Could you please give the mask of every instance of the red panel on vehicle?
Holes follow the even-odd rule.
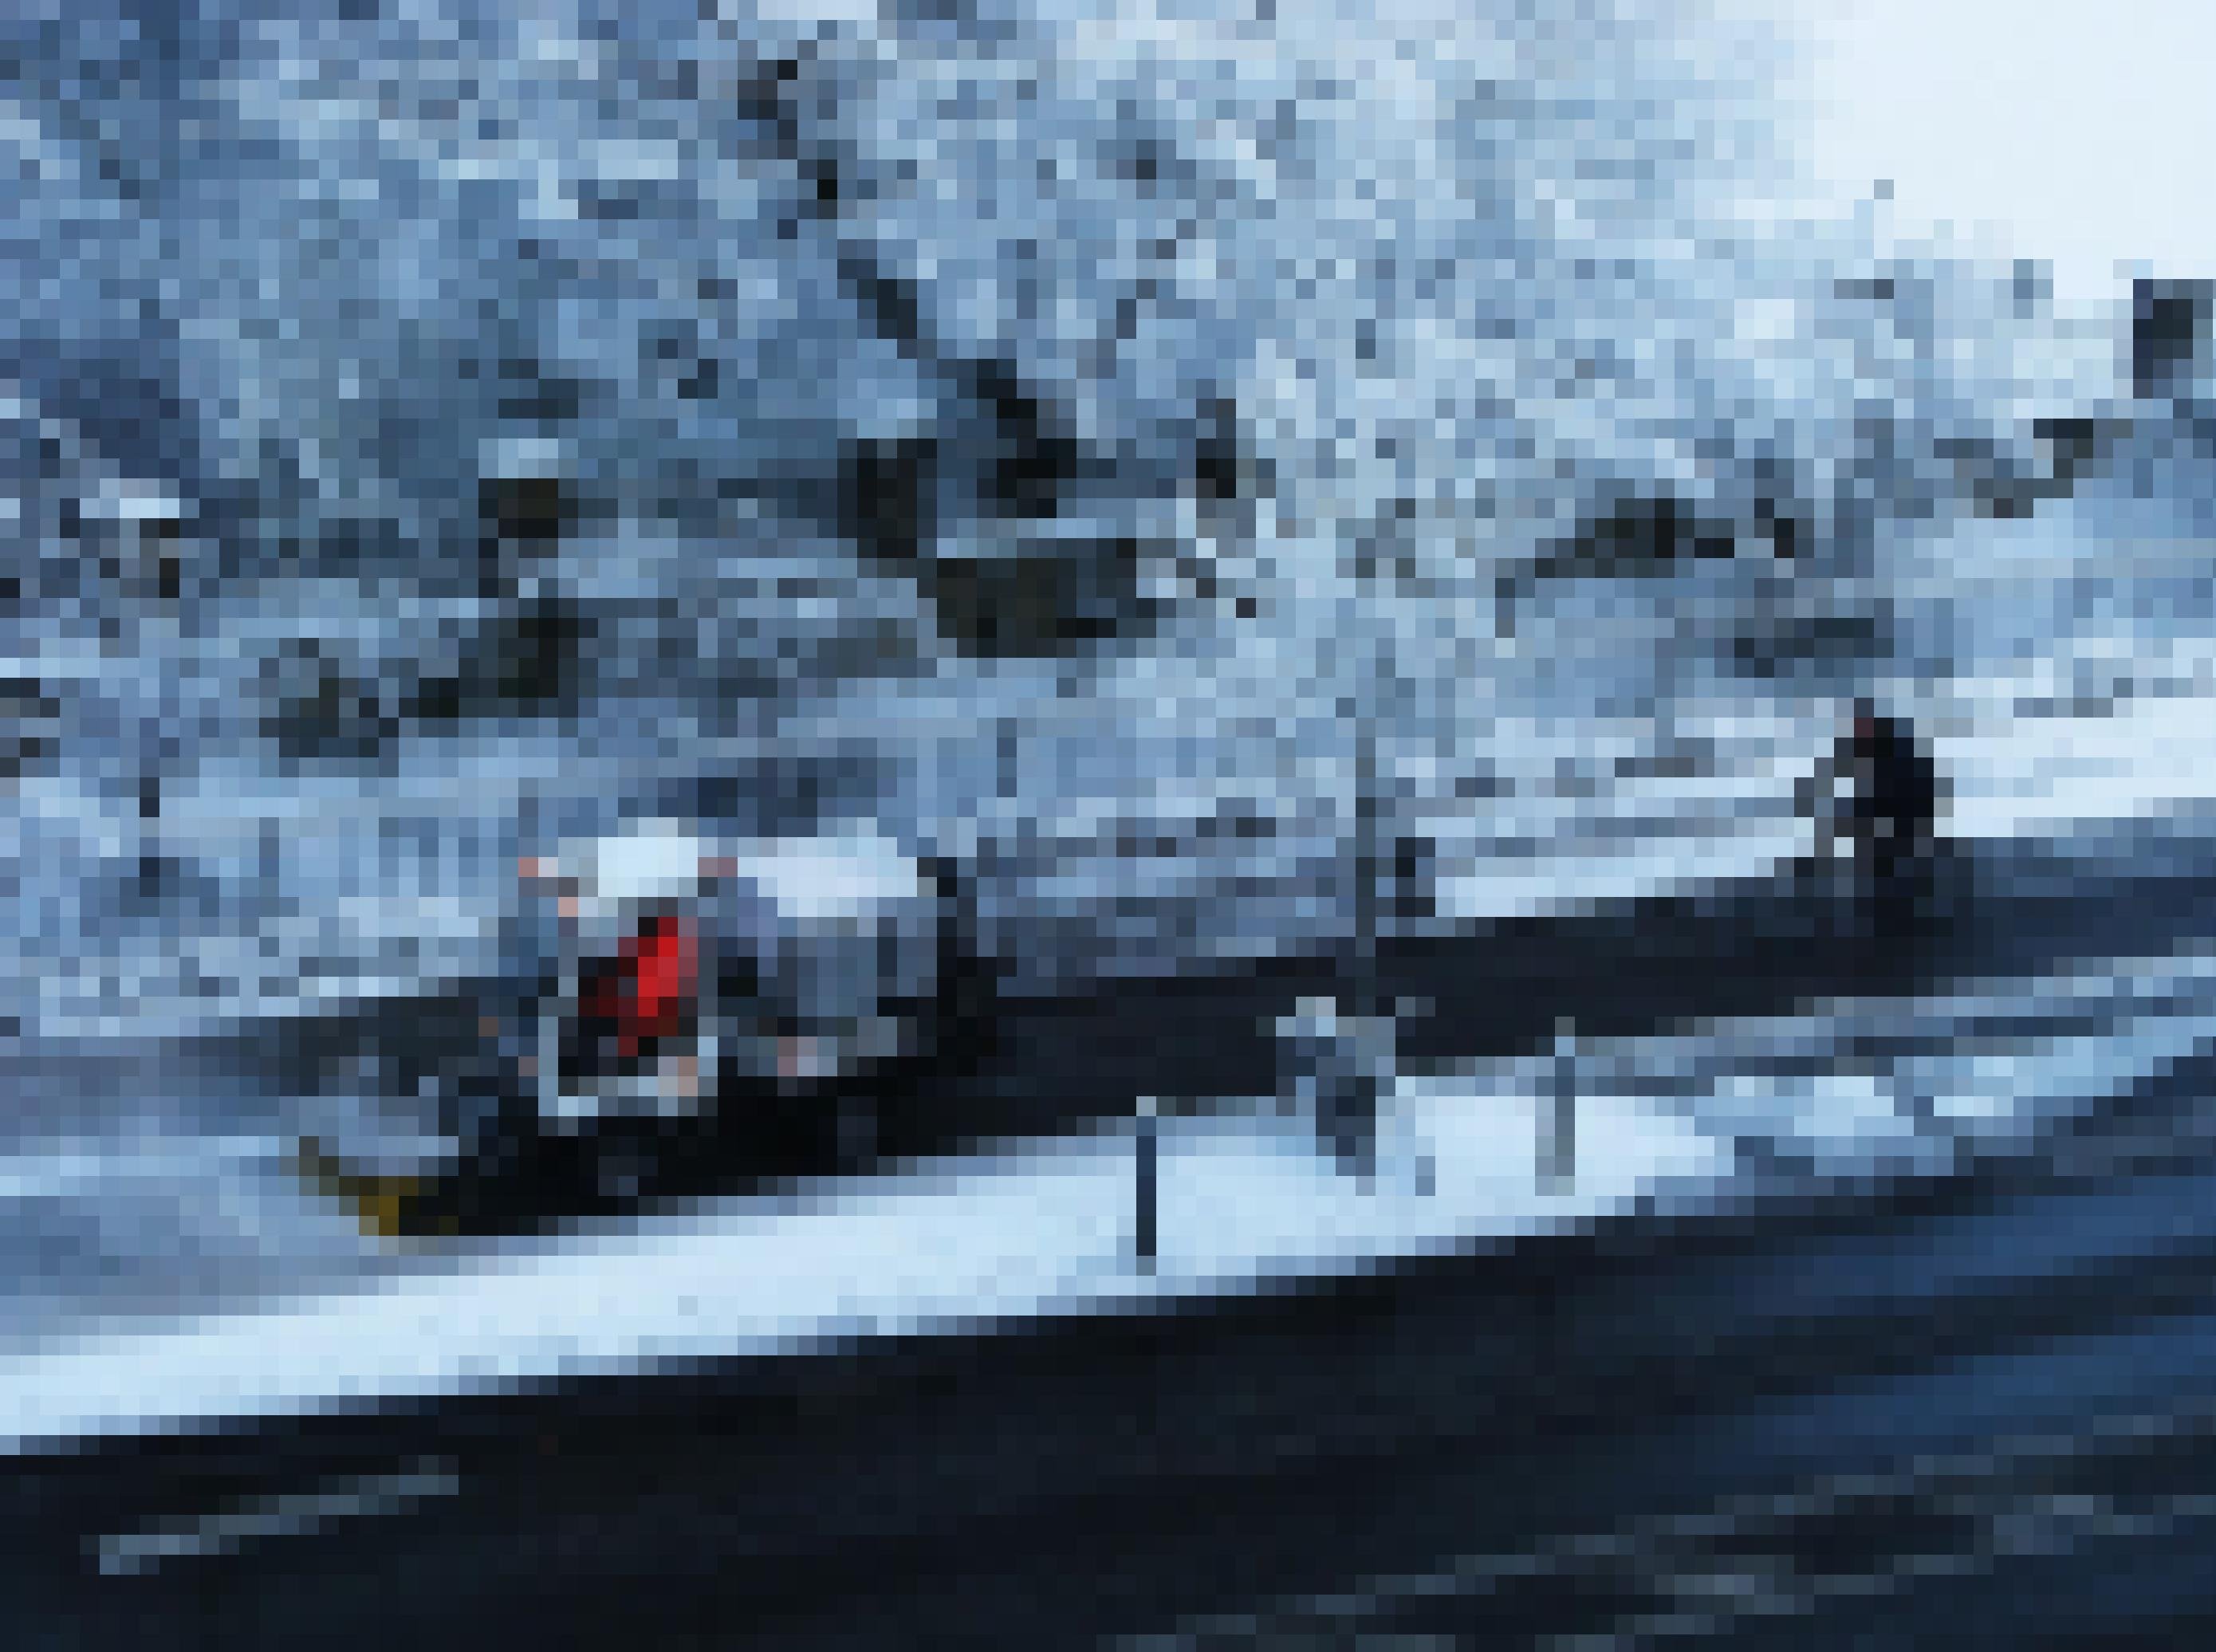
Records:
[[[684,1007],[693,993],[697,972],[694,942],[689,929],[677,918],[665,917],[649,923],[636,943],[635,988],[632,994],[636,1035],[643,1038],[662,1036],[675,1032]]]
[[[680,1032],[685,1011],[697,989],[697,945],[690,927],[674,916],[649,918],[635,936],[623,942],[613,971],[593,983],[583,1007],[588,1018],[615,1027],[620,1054],[635,1057],[646,1043]]]

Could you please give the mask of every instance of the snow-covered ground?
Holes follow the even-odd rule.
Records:
[[[2170,957],[2098,959],[2046,980],[1961,983],[1936,998],[1837,1001],[1787,1016],[1714,1023],[1634,1039],[1567,1040],[1543,1058],[1399,1077],[1385,1108],[1376,1175],[1365,1182],[1338,1168],[1296,1103],[1279,1100],[1160,1124],[1157,1259],[1145,1268],[1133,1253],[1136,1143],[1130,1130],[1042,1144],[1001,1158],[938,1163],[896,1178],[820,1184],[783,1197],[720,1201],[649,1222],[579,1228],[556,1239],[396,1251],[360,1240],[252,1144],[203,1143],[190,1163],[174,1154],[17,1164],[2,1194],[15,1221],[40,1201],[68,1201],[111,1224],[198,1222],[184,1239],[124,1261],[142,1290],[103,1309],[96,1283],[64,1304],[10,1304],[13,1332],[0,1354],[0,1416],[9,1440],[159,1428],[180,1419],[270,1415],[353,1401],[471,1391],[689,1359],[816,1347],[924,1328],[976,1328],[1040,1313],[1136,1311],[1165,1298],[1253,1290],[1274,1280],[1343,1274],[1401,1257],[1513,1242],[1656,1201],[1685,1210],[1744,1191],[1751,1164],[1836,1176],[1916,1174],[1955,1163],[1966,1147],[2034,1151],[2044,1129],[2216,1046],[2216,956],[2199,947]],[[1574,1099],[1574,1154],[1566,1182],[1542,1176],[1541,1122],[1563,1084]],[[257,1210],[284,1244],[254,1270],[243,1253]],[[230,1221],[231,1278],[210,1237]]]
[[[620,789],[623,765],[598,747],[516,733],[417,752],[392,774],[282,784],[217,760],[165,796],[159,838],[249,898],[322,891],[321,906],[212,906],[189,948],[160,922],[113,932],[81,920],[87,953],[63,961],[9,1053],[13,1151],[0,1164],[0,1253],[22,1260],[0,1310],[10,1371],[27,1383],[67,1338],[107,1334],[154,1360],[153,1322],[169,1318],[186,1346],[232,1348],[229,1381],[249,1382],[248,1337],[277,1330],[280,1302],[333,1337],[325,1371],[344,1373],[382,1302],[436,1298],[438,1332],[399,1360],[427,1381],[483,1356],[502,1370],[539,1369],[560,1327],[526,1335],[532,1313],[606,1267],[785,1277],[795,1295],[728,1299],[692,1332],[668,1293],[623,1287],[647,1319],[609,1318],[594,1358],[637,1358],[661,1336],[740,1348],[794,1336],[858,1292],[877,1317],[993,1312],[1166,1288],[1230,1288],[1275,1266],[1332,1267],[1384,1250],[1495,1237],[1599,1207],[1541,1194],[1530,1175],[1530,1072],[1466,1073],[1461,1090],[1410,1099],[1407,1131],[1441,1136],[1436,1194],[1417,1199],[1395,1178],[1360,1196],[1316,1158],[1299,1127],[1185,1127],[1165,1183],[1163,1268],[1142,1288],[1117,1274],[1123,1145],[1093,1141],[1016,1164],[824,1196],[805,1209],[735,1208],[634,1239],[600,1231],[558,1250],[428,1262],[386,1252],[303,1192],[288,1164],[298,1136],[406,1131],[379,1093],[269,1096],[211,1089],[167,1057],[160,1035],[204,1025],[206,1000],[162,991],[153,968],[235,977],[219,998],[245,1024],[315,1002],[317,949],[333,959],[333,993],[411,992],[495,957],[489,919],[519,845],[525,775],[567,765],[578,791]],[[1190,723],[1173,694],[1057,693],[1058,667],[1019,666],[939,691],[834,700],[785,738],[834,742],[870,731],[906,755],[881,819],[890,831],[970,856],[1006,946],[1105,973],[1166,967],[1162,933],[1250,955],[1343,924],[1354,740],[1375,736],[1401,826],[1434,844],[1439,920],[1450,925],[1762,875],[1811,844],[1791,794],[1837,728],[1837,697],[1685,667],[1663,715],[1610,714],[1604,668],[1591,664],[1554,699],[1494,661],[1462,709],[1457,746],[1420,716],[1316,729],[1256,719]],[[2128,864],[2134,820],[2179,821],[2216,798],[2216,626],[2194,603],[2203,541],[2146,502],[2093,501],[2017,524],[1977,524],[1917,546],[1919,578],[1901,583],[1909,624],[1944,636],[1939,669],[1901,670],[1878,690],[1917,714],[1949,782],[1948,829]],[[1689,1166],[1715,1186],[1733,1135],[1765,1137],[1817,1168],[1911,1167],[1950,1151],[1951,1132],[2022,1127],[2125,1082],[2208,1035],[2203,959],[2105,964],[2079,980],[2015,983],[2005,1028],[1983,1026],[1977,1002],[1824,1006],[1795,1021],[1712,1027],[1578,1055],[1593,1102],[1578,1200],[1612,1201]],[[25,833],[97,822],[126,863],[136,832],[53,776],[27,775],[15,797]],[[95,942],[146,965],[106,1009],[67,996]],[[1057,1206],[1098,1213],[1057,1250],[1019,1213]],[[902,1284],[896,1259],[939,1254],[951,1271]],[[1665,605],[1634,590],[1612,610],[1628,627]],[[479,1316],[491,1343],[447,1342]],[[1622,666],[1627,680],[1657,671],[1652,654]]]
[[[1719,1173],[1727,1156],[1669,1113],[1612,1096],[1596,1097],[1580,1123],[1587,1139],[1573,1190],[1541,1193],[1534,1179],[1534,1110],[1527,1096],[1474,1096],[1450,1084],[1412,1088],[1395,1122],[1405,1147],[1420,1139],[1433,1193],[1401,1185],[1413,1168],[1396,1153],[1376,1188],[1361,1190],[1320,1160],[1298,1125],[1271,1118],[1166,1124],[1161,1152],[1159,1260],[1148,1272],[1131,1253],[1135,1145],[1127,1135],[1060,1142],[1003,1162],[945,1165],[891,1185],[824,1188],[786,1202],[726,1206],[638,1231],[580,1237],[553,1246],[381,1269],[369,1285],[326,1292],[303,1304],[216,1313],[184,1324],[109,1329],[20,1347],[0,1362],[0,1414],[10,1444],[45,1436],[157,1428],[182,1418],[278,1414],[338,1401],[451,1392],[638,1366],[643,1362],[783,1348],[1047,1312],[1125,1310],[1167,1296],[1247,1288],[1274,1276],[1355,1268],[1383,1255],[1493,1241],[1601,1214],[1665,1185]]]
[[[363,1277],[424,1291],[422,1262],[387,1254],[303,1192],[288,1164],[300,1133],[366,1139],[409,1127],[375,1089],[303,1097],[212,1090],[168,1058],[157,1033],[182,1027],[145,978],[114,1020],[76,1023],[58,999],[9,1054],[14,1149],[0,1164],[0,1252],[24,1261],[0,1311],[6,1341],[26,1357],[63,1332],[207,1312],[220,1324],[272,1323],[233,1311],[332,1290],[338,1324]],[[1161,912],[1186,902],[1185,935],[1252,955],[1344,922],[1345,778],[1272,791],[1270,764],[1315,746],[1266,724],[1213,747],[1099,697],[1064,700],[1012,667],[1004,687],[1015,737],[957,712],[975,690],[826,713],[825,739],[869,724],[910,744],[908,832],[958,827],[1010,947],[1054,937],[1087,969],[1161,968]],[[1948,627],[1956,671],[1903,676],[1886,691],[1917,711],[1950,784],[1949,830],[1973,839],[2045,838],[2064,851],[2128,865],[2133,820],[2179,821],[2216,797],[2216,648],[2170,586],[2190,578],[2200,546],[2188,533],[2116,535],[2077,513],[1976,529],[1917,590]],[[1720,1140],[1766,1132],[1813,1164],[1848,1170],[1946,1151],[1947,1131],[2036,1120],[2049,1098],[2083,1099],[2206,1035],[2203,961],[2190,958],[2097,968],[2082,980],[2016,983],[2016,1025],[1996,1046],[1963,1019],[1973,1003],[1824,1007],[1794,1023],[1754,1023],[1580,1053],[1586,1085],[1632,1096],[1581,1133],[1637,1187],[1681,1148],[1714,1170]],[[1811,844],[1791,792],[1836,729],[1837,700],[1692,674],[1665,720],[1522,703],[1492,716],[1450,768],[1424,768],[1422,729],[1399,746],[1410,774],[1399,818],[1435,844],[1440,921],[1452,924],[1762,875]],[[356,886],[367,857],[384,856],[385,896],[342,895],[282,923],[248,909],[216,912],[293,1010],[316,989],[290,935],[360,959],[390,947],[385,974],[341,972],[340,992],[424,990],[427,955],[476,967],[491,955],[492,866],[507,875],[518,807],[496,762],[480,777],[426,755],[411,772],[305,794],[207,781],[171,793],[160,832],[237,861],[238,889],[255,890],[266,853],[293,867],[262,889]],[[1339,1231],[1353,1250],[1508,1231],[1554,1208],[1529,1181],[1527,1096],[1536,1073],[1476,1074],[1442,1119],[1484,1135],[1439,1182],[1490,1191],[1401,1203],[1390,1189],[1356,1200],[1301,1139],[1251,1126],[1180,1145],[1233,1179],[1214,1203],[1257,1213],[1240,1241],[1174,1220],[1184,1170],[1166,1184],[1164,1280],[1217,1245],[1216,1285],[1302,1253],[1297,1236]],[[955,1216],[953,1170],[918,1188],[849,1193],[802,1212],[729,1213],[686,1244],[809,1220],[821,1291],[890,1289],[875,1275],[911,1242],[871,1226],[891,1253],[830,1238],[848,1219],[916,1207],[976,1228],[961,1243],[981,1278],[1013,1268],[1048,1302],[1067,1269],[1115,1254],[1109,1228],[1080,1256],[1023,1260],[1035,1236],[1000,1202]],[[976,1182],[1017,1201],[1010,1175],[1091,1177],[1107,1222],[1117,1145],[1096,1142]],[[141,937],[152,960],[213,972],[215,951],[179,949],[157,928]],[[510,1272],[557,1262],[479,1257],[493,1292]],[[1882,1058],[1870,1056],[1868,1015],[1895,1022]],[[46,809],[54,781],[26,778],[23,808]],[[2094,1031],[2049,1038],[2038,1029],[2090,1014]],[[2020,658],[2022,635],[2044,636],[2046,654]],[[718,1336],[755,1323],[733,1305]]]

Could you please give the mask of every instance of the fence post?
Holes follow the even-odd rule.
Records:
[[[1142,1271],[1153,1272],[1157,1250],[1158,1163],[1158,1106],[1154,1096],[1139,1097],[1136,1123],[1135,1250]]]
[[[1562,1016],[1556,1023],[1554,1057],[1539,1148],[1539,1180],[1543,1192],[1566,1191],[1574,1179],[1576,1082],[1573,1019]]]

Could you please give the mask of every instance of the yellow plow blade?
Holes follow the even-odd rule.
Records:
[[[422,1189],[422,1178],[416,1176],[365,1173],[349,1170],[312,1136],[301,1139],[295,1157],[295,1170],[301,1180],[322,1195],[345,1207],[368,1237],[387,1239],[404,1237],[410,1232],[409,1216]]]

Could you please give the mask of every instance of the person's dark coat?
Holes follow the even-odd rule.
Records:
[[[1846,826],[1858,861],[1888,872],[1929,854],[1935,838],[1940,798],[1936,765],[1907,724],[1899,718],[1866,714],[1857,715],[1844,743],[1840,762],[1850,782]]]

